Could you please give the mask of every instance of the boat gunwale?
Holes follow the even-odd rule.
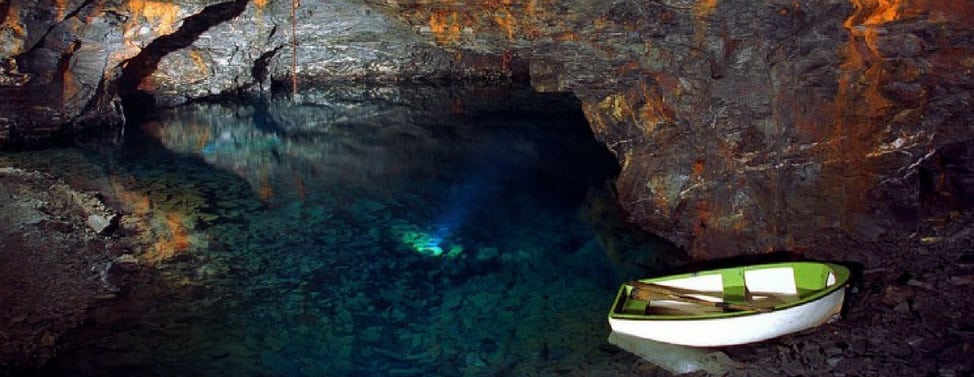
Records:
[[[783,267],[787,266],[799,268],[795,265],[823,265],[831,270],[835,277],[835,284],[824,288],[798,300],[774,306],[771,312],[761,312],[750,310],[702,313],[681,315],[663,314],[628,314],[616,312],[621,300],[627,299],[626,289],[629,284],[623,284],[619,289],[608,318],[615,320],[646,321],[683,321],[706,320],[768,314],[803,305],[823,299],[841,289],[846,288],[851,273],[847,267],[839,264],[824,262],[800,261],[798,262],[784,262],[723,268],[643,279],[637,279],[641,282],[654,283],[671,280],[716,274],[720,274],[724,271],[731,270],[738,270],[749,271]]]

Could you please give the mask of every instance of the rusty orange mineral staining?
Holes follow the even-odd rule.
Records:
[[[616,122],[635,121],[633,109],[625,95],[621,94],[613,94],[606,97],[599,103],[599,107],[602,112],[610,115]]]
[[[126,37],[129,37],[131,30],[146,26],[152,31],[153,35],[157,36],[170,34],[176,30],[176,25],[179,20],[179,6],[169,2],[146,0],[129,0],[128,5],[129,9],[133,16],[139,17],[145,22],[130,22],[125,32]]]
[[[834,105],[831,99],[816,93],[807,93],[783,92],[777,94],[778,107],[783,111],[776,111],[774,115],[776,131],[780,128],[779,124],[789,124],[789,119],[799,137],[794,141],[798,144],[813,143],[823,140],[825,133],[822,126],[822,120],[826,114],[831,114],[831,110]]]
[[[212,134],[209,127],[199,127],[199,130],[196,132],[197,138],[196,142],[194,144],[196,151],[202,150],[209,144],[212,138]]]
[[[874,184],[873,166],[876,162],[870,158],[882,145],[880,140],[885,134],[884,130],[897,109],[897,103],[884,96],[881,90],[884,84],[897,78],[882,51],[877,46],[877,40],[885,31],[883,25],[903,19],[927,14],[932,3],[928,1],[896,0],[851,0],[855,10],[843,23],[849,34],[849,39],[841,53],[844,57],[837,80],[838,86],[831,111],[833,116],[832,126],[824,139],[826,146],[824,150],[826,166],[830,179],[825,180],[826,190],[831,196],[842,199],[843,210],[837,213],[846,214],[839,220],[844,227],[849,227],[854,215],[865,211],[862,199]]]
[[[583,114],[585,115],[586,119],[593,131],[597,135],[603,135],[608,131],[608,127],[600,112],[601,104],[594,104],[590,102],[582,102]]]
[[[143,256],[147,264],[152,265],[171,258],[187,250],[191,245],[189,238],[189,233],[186,228],[182,225],[183,216],[179,214],[170,212],[166,214],[164,226],[168,232],[168,236],[161,236]]]
[[[112,187],[112,191],[116,198],[114,198],[138,217],[142,217],[149,213],[151,209],[151,204],[149,196],[126,189],[126,183],[121,181],[124,179],[113,177],[110,182]]]
[[[676,116],[675,111],[666,104],[662,93],[658,85],[648,86],[642,83],[641,88],[641,95],[643,103],[639,110],[639,124],[641,124],[644,132],[652,132],[660,124],[671,122]]]
[[[72,71],[72,58],[74,54],[80,46],[80,42],[74,42],[65,49],[59,65],[59,70],[61,73],[60,81],[62,85],[62,90],[61,97],[62,103],[67,102],[74,98],[78,91],[78,83]]]
[[[650,200],[653,204],[654,208],[659,210],[662,216],[670,216],[671,212],[674,207],[671,199],[669,195],[673,191],[669,188],[673,184],[673,180],[661,175],[656,175],[649,178],[647,184],[650,189],[651,195]],[[624,164],[624,167],[623,171],[629,171]],[[678,198],[674,197],[672,199],[678,201]]]
[[[919,15],[926,12],[930,7],[930,0],[850,0],[856,10],[853,13],[846,21],[844,25],[848,28],[855,25],[872,26],[880,25],[900,19]]]
[[[442,44],[449,44],[456,43],[460,40],[461,32],[461,27],[458,20],[459,17],[457,12],[450,12],[439,10],[430,14],[429,23],[430,29],[437,41]]]
[[[189,56],[193,62],[194,65],[201,74],[206,75],[209,73],[208,65],[206,64],[205,60],[200,51],[196,49],[189,50]]]
[[[127,189],[135,180],[130,177],[113,177],[111,181],[112,191],[117,201],[131,211],[137,221],[136,226],[144,230],[145,234],[157,233],[151,229],[158,228],[152,224],[161,224],[165,231],[158,239],[150,240],[151,244],[142,257],[150,265],[166,260],[188,249],[191,245],[189,230],[183,224],[186,216],[176,212],[166,211],[153,205],[149,195]],[[154,215],[153,211],[161,212]]]
[[[174,253],[184,251],[189,248],[190,244],[188,231],[183,225],[184,216],[177,213],[171,212],[166,215],[166,225],[170,231],[171,237],[167,240],[163,241],[158,244],[162,249],[172,250]]]
[[[505,33],[508,39],[514,39],[515,30],[517,21],[513,15],[506,9],[502,9],[496,12],[494,16],[494,21]]]
[[[537,1],[539,0],[528,0],[525,6],[525,11],[532,17],[536,17],[537,11],[538,13],[537,6]]]
[[[463,2],[424,1],[420,2],[401,2],[399,16],[411,25],[422,25],[430,31],[438,44],[455,45],[462,43],[465,39],[474,36],[467,33],[481,33],[483,37],[490,38],[498,36],[511,40],[519,38],[533,40],[548,38],[563,41],[578,41],[579,37],[574,30],[576,25],[562,13],[555,14],[548,12],[544,9],[545,2],[541,0],[472,0]]]
[[[695,206],[696,216],[696,221],[693,228],[692,233],[694,236],[698,236],[706,231],[709,222],[711,218],[710,202],[706,200],[702,200],[697,202]]]
[[[157,83],[154,75],[150,75],[141,81],[138,85],[138,89],[148,92],[155,92],[158,88],[158,83]]]
[[[709,23],[708,19],[714,12],[717,6],[718,0],[700,0],[693,6],[693,13],[696,19],[694,27],[694,45],[698,47],[702,46],[706,38],[709,31]]]
[[[255,19],[257,23],[258,28],[263,28],[263,11],[267,6],[269,0],[253,0],[253,4],[255,7],[254,14],[255,12]]]
[[[580,40],[580,38],[578,34],[573,31],[566,31],[556,36],[555,39],[561,41],[566,41],[575,42]]]
[[[674,110],[666,104],[660,86],[643,84],[638,87],[620,94],[610,94],[593,106],[584,103],[583,109],[590,124],[597,134],[609,132],[607,123],[601,114],[607,114],[614,124],[634,124],[640,126],[643,132],[648,134],[654,131],[658,125],[672,121],[676,115]]]
[[[619,67],[615,71],[615,76],[624,76],[630,72],[637,72],[641,70],[641,66],[638,61],[629,61]]]
[[[705,171],[705,161],[700,159],[694,161],[693,166],[693,174],[696,176],[701,176]]]
[[[71,70],[65,70],[62,74],[62,95],[61,99],[62,103],[69,102],[73,98],[74,98],[78,91],[78,87],[77,82]]]
[[[718,1],[719,0],[699,0],[693,7],[693,11],[695,16],[699,18],[703,18],[708,17],[715,11]]]
[[[19,18],[20,12],[19,4],[10,1],[6,17],[0,25],[0,29],[12,30],[14,36],[21,38],[26,37],[27,33]]]

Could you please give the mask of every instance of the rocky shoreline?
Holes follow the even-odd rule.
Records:
[[[856,268],[857,275],[847,297],[847,307],[841,320],[808,332],[753,345],[722,348],[734,367],[727,375],[740,376],[856,375],[861,376],[919,375],[964,376],[974,372],[974,321],[966,315],[974,304],[967,292],[974,283],[974,220],[967,214],[955,213],[937,228],[899,240],[880,240],[871,244],[838,244],[828,250],[802,255],[807,258],[842,261]],[[104,206],[97,193],[80,191],[49,174],[4,167],[0,172],[0,195],[6,199],[0,204],[3,260],[2,283],[0,314],[0,365],[25,371],[40,366],[58,352],[58,338],[86,319],[86,310],[99,306],[99,301],[113,298],[121,283],[117,272],[134,268],[132,254],[138,254],[135,232],[117,212]],[[612,361],[604,372],[615,375],[661,376],[671,373],[607,344],[599,349]],[[592,373],[592,368],[568,367],[569,373]]]
[[[858,273],[849,290],[842,319],[807,333],[760,344],[728,348],[723,350],[742,367],[730,375],[755,376],[807,376],[811,375],[846,376],[969,376],[974,370],[974,321],[968,315],[974,304],[969,292],[974,282],[974,254],[971,250],[974,240],[971,217],[957,214],[953,220],[927,237],[912,236],[906,239],[881,241],[869,245],[857,244],[836,245],[833,252],[822,252],[820,258],[843,261],[858,268]]]
[[[59,337],[83,321],[87,310],[101,300],[110,299],[119,288],[113,280],[111,271],[119,265],[119,257],[128,251],[124,241],[112,233],[119,226],[119,214],[105,206],[97,193],[78,191],[51,174],[8,167],[2,167],[0,174],[0,257],[4,262],[0,267],[0,321],[0,366],[18,368],[27,368],[41,365],[55,354]]]
[[[972,216],[957,213],[938,230],[929,229],[927,237],[912,236],[898,240],[882,240],[869,244],[837,244],[828,249],[800,256],[804,258],[839,261],[854,269],[854,277],[848,290],[842,318],[814,329],[761,343],[712,349],[707,354],[687,353],[695,358],[682,367],[700,370],[686,375],[764,376],[969,376],[974,370],[974,321],[967,314],[974,305],[974,301],[968,293],[974,282],[974,233]],[[674,374],[638,358],[633,364],[641,376],[657,376]]]

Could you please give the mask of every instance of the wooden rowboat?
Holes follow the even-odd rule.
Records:
[[[611,329],[619,333],[667,343],[701,347],[723,346],[757,342],[818,326],[840,314],[850,273],[848,268],[837,264],[814,262],[786,262],[780,263],[744,266],[632,281],[622,284],[608,317]]]

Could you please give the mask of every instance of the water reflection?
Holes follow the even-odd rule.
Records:
[[[295,200],[336,200],[343,202],[366,199],[390,202],[410,208],[404,215],[414,222],[426,224],[422,229],[400,231],[416,249],[438,255],[446,252],[439,246],[467,223],[468,218],[506,190],[543,191],[543,198],[578,203],[590,183],[607,180],[614,174],[614,164],[579,124],[582,117],[570,97],[555,96],[524,98],[533,94],[530,90],[471,89],[416,87],[359,88],[351,87],[306,92],[292,97],[278,97],[241,104],[201,103],[162,112],[142,126],[155,139],[178,154],[198,156],[211,165],[230,171],[249,182],[257,196],[266,203],[288,203]],[[565,165],[577,168],[565,173]]]
[[[604,316],[619,280],[579,210],[588,192],[614,176],[617,166],[604,148],[593,140],[575,101],[567,96],[540,96],[525,88],[374,88],[350,87],[232,103],[200,103],[154,113],[127,146],[104,161],[115,190],[108,198],[127,205],[138,218],[149,218],[142,227],[163,235],[141,259],[153,267],[138,275],[118,300],[93,310],[91,321],[70,338],[58,359],[43,373],[47,375],[292,376],[345,375],[585,375],[598,370],[630,367],[615,363],[616,353],[599,351],[609,331]],[[647,247],[629,243],[618,247]]]
[[[579,113],[545,114],[545,108],[571,104],[570,98],[553,98],[536,110],[516,107],[509,98],[483,101],[490,93],[429,88],[396,88],[321,91],[242,104],[193,104],[162,113],[142,126],[169,149],[182,154],[199,155],[212,165],[235,172],[261,190],[274,190],[262,187],[270,182],[286,185],[278,191],[300,193],[307,184],[350,186],[358,190],[395,192],[418,181],[449,181],[465,176],[491,174],[497,176],[484,178],[517,179],[517,171],[555,161],[539,161],[545,150],[567,142],[577,144]],[[481,117],[486,110],[477,107],[489,107],[491,112],[509,114],[530,114],[531,118],[492,119]],[[582,161],[593,156],[583,156],[564,162],[584,162],[588,165],[607,164],[606,155],[600,155],[593,161]],[[541,143],[533,139],[546,134],[555,138]],[[474,99],[470,105],[461,105],[465,99]]]

